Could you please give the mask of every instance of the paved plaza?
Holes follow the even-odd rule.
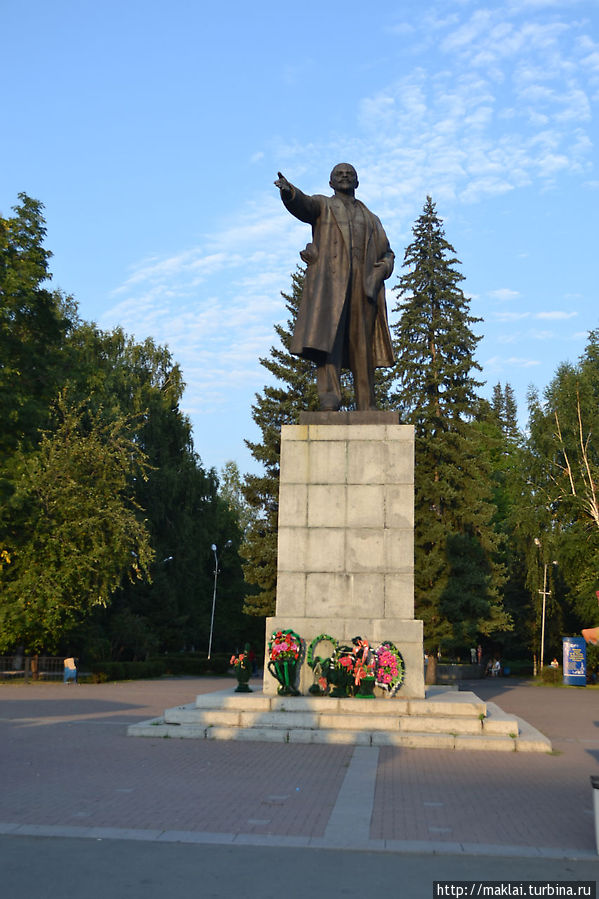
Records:
[[[161,714],[165,708],[193,701],[195,694],[233,688],[231,679],[184,678],[97,685],[0,685],[0,725],[2,753],[0,807],[0,878],[5,896],[54,876],[52,897],[67,888],[69,877],[85,878],[85,896],[171,896],[163,884],[189,877],[196,886],[189,895],[219,896],[246,885],[246,895],[276,896],[274,872],[281,867],[297,873],[285,895],[305,895],[305,873],[313,869],[317,891],[344,883],[338,895],[364,895],[364,877],[375,877],[381,887],[404,881],[413,884],[407,896],[430,896],[434,879],[533,879],[596,880],[598,871],[590,774],[599,774],[599,690],[539,687],[508,679],[469,682],[463,686],[528,721],[552,739],[553,754],[411,749],[126,737],[126,726]],[[93,872],[102,872],[104,886],[95,892]]]

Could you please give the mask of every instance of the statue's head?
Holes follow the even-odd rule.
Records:
[[[340,163],[335,166],[331,172],[329,185],[335,190],[344,193],[353,193],[359,184],[356,170],[351,164],[345,163]]]

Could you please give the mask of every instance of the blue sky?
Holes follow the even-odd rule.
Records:
[[[370,8],[355,0],[306,0],[293,6],[260,0],[219,4],[188,0],[102,0],[4,0],[0,8],[0,41],[4,78],[0,148],[0,214],[8,215],[21,190],[45,203],[54,285],[76,296],[83,318],[168,345],[188,382],[183,405],[192,420],[196,450],[209,467],[235,458],[242,471],[256,469],[242,440],[258,438],[249,407],[268,377],[258,361],[274,343],[273,323],[287,320],[281,290],[287,290],[309,230],[286,213],[272,184],[278,170],[308,193],[327,193],[330,168],[340,160],[354,163],[361,179],[358,194],[382,220],[397,258],[394,285],[414,223],[430,193],[460,260],[473,315],[482,317],[478,355],[488,396],[497,381],[512,383],[524,423],[526,390],[531,383],[543,391],[562,361],[575,361],[584,349],[588,331],[599,327],[597,288],[599,173],[597,162],[599,82],[599,3],[595,0],[441,0],[380,0]]]

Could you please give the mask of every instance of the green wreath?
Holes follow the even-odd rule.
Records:
[[[330,657],[326,657],[315,655],[315,648],[322,642],[330,642],[333,646],[333,653],[337,650],[338,642],[335,638],[327,634],[320,634],[311,641],[307,653],[307,665],[313,670],[318,665],[322,666],[327,662]]]

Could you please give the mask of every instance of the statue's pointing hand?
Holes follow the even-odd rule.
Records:
[[[278,172],[278,179],[274,183],[276,187],[278,187],[281,192],[286,193],[292,193],[292,186],[284,176],[281,172]]]

